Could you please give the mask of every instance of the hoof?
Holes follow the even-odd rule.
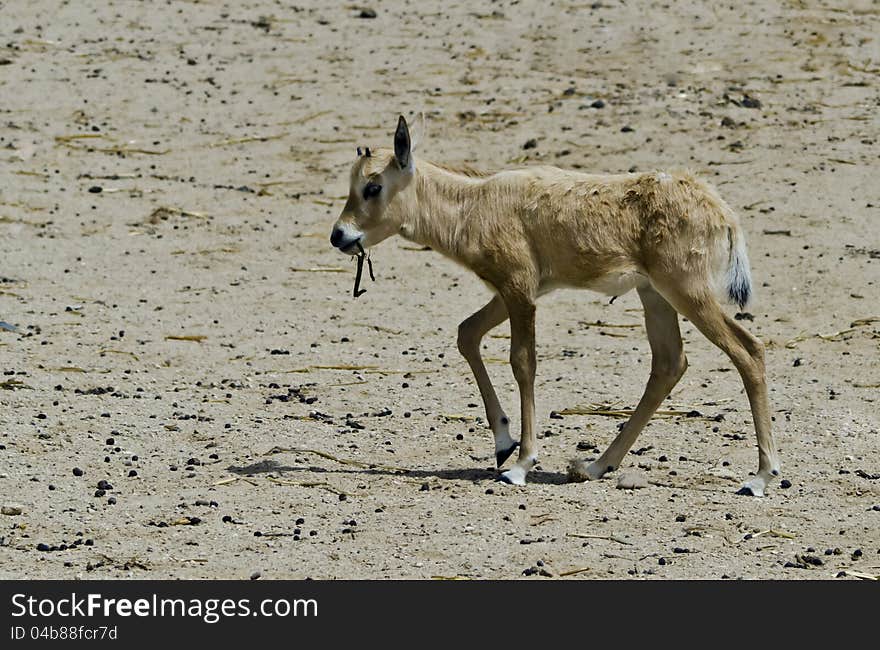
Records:
[[[763,497],[765,485],[764,481],[760,479],[754,479],[744,483],[740,489],[735,494],[740,495],[758,497]]]
[[[607,468],[602,468],[596,461],[589,463],[586,461],[577,459],[570,462],[567,471],[567,477],[569,482],[583,482],[601,479]]]
[[[507,450],[496,451],[496,459],[497,467],[500,468],[504,463],[513,453],[519,446],[519,442],[514,442]]]
[[[516,465],[509,470],[500,474],[499,479],[500,481],[508,484],[521,486],[526,485],[526,471]]]

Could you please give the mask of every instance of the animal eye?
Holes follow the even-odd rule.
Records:
[[[364,199],[369,199],[378,195],[382,191],[382,186],[378,184],[372,183],[368,183],[364,188],[363,193]]]

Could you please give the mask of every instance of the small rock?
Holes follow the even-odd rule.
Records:
[[[622,472],[617,483],[617,489],[627,489],[631,490],[638,489],[647,488],[649,484],[646,476],[641,472],[634,470]]]
[[[358,18],[365,19],[374,19],[377,17],[377,13],[374,9],[368,8],[362,8],[359,14],[358,13]]]
[[[523,148],[525,150],[532,149],[536,148],[538,143],[536,138],[531,138],[524,143]]]
[[[261,576],[261,572],[259,571],[254,571],[250,576],[250,580],[258,580]]]
[[[783,479],[780,483],[780,487],[783,489],[787,489],[791,487],[792,487],[792,483],[788,480],[787,479]]]
[[[605,102],[601,99],[597,99],[591,103],[590,106],[591,107],[596,109],[600,109],[605,107]]]
[[[23,514],[23,509],[20,505],[8,504],[0,507],[0,514],[12,516],[17,516]]]
[[[77,477],[80,477],[84,475],[84,471],[80,468],[79,467],[75,467],[72,471],[73,475]]]

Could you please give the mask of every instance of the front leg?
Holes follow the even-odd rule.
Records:
[[[480,346],[483,336],[489,331],[507,319],[507,310],[502,299],[496,295],[488,304],[461,323],[458,330],[458,349],[468,363],[474,375],[484,403],[487,419],[494,435],[497,467],[500,467],[514,451],[518,444],[509,435],[509,420],[499,402],[480,353]]]
[[[515,485],[525,485],[528,472],[537,464],[537,448],[534,424],[535,417],[534,406],[534,383],[536,367],[535,336],[535,306],[532,298],[506,299],[508,312],[511,320],[511,342],[510,363],[519,388],[521,408],[521,422],[522,430],[520,444],[519,458],[511,469],[501,474],[501,480]]]

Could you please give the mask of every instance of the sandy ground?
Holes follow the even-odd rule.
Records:
[[[360,18],[361,8],[317,2],[88,2],[4,2],[0,64],[0,318],[17,331],[0,330],[0,502],[10,514],[0,515],[0,578],[385,578],[534,578],[830,578],[880,574],[880,442],[878,438],[880,219],[878,140],[880,10],[875,3],[785,2],[726,3],[450,2],[428,10],[400,1],[374,2],[375,18]],[[635,294],[614,301],[588,292],[557,292],[539,304],[537,402],[542,462],[526,488],[498,484],[479,394],[455,346],[456,325],[489,298],[481,282],[451,262],[395,238],[373,251],[377,280],[356,303],[350,296],[355,266],[328,247],[329,228],[341,209],[356,146],[389,146],[398,112],[413,118],[422,110],[429,130],[417,153],[429,159],[493,168],[541,162],[606,172],[689,166],[713,182],[743,217],[758,296],[746,325],[766,342],[772,406],[787,488],[774,483],[763,500],[734,495],[756,463],[756,445],[745,393],[732,365],[687,323],[682,324],[691,367],[663,408],[701,414],[657,418],[645,429],[625,467],[642,470],[654,484],[640,491],[616,490],[617,473],[589,485],[564,482],[569,459],[597,455],[613,438],[620,420],[587,414],[550,418],[550,412],[597,403],[632,409],[647,379],[650,358]],[[490,369],[508,413],[518,413],[505,325],[484,342]]]

